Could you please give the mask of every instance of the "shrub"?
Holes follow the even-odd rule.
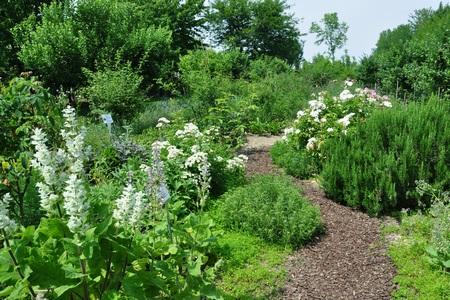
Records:
[[[305,178],[316,175],[320,172],[323,162],[327,158],[321,147],[326,141],[335,136],[351,134],[357,124],[361,123],[376,108],[388,108],[393,106],[386,96],[378,96],[375,91],[369,89],[351,88],[354,85],[352,81],[347,80],[345,89],[337,96],[332,96],[328,92],[324,91],[312,96],[317,96],[317,100],[308,101],[309,107],[303,110],[297,111],[297,116],[292,125],[284,130],[284,134],[280,143],[285,143],[285,145],[279,146],[272,152],[275,162],[289,169],[291,174]]]
[[[140,87],[143,78],[132,70],[129,64],[125,66],[115,69],[105,69],[94,73],[88,72],[90,78],[88,86],[82,89],[81,93],[87,100],[94,110],[99,110],[105,112],[111,112],[114,117],[123,118],[127,119],[131,117],[142,107],[144,99],[144,95]]]
[[[248,76],[251,80],[255,81],[259,79],[278,74],[286,73],[290,70],[290,66],[283,60],[278,58],[264,55],[255,60],[251,60],[247,71]]]
[[[320,213],[318,209],[301,197],[297,188],[287,178],[271,176],[259,176],[254,178],[250,184],[236,189],[225,194],[217,208],[220,221],[227,228],[253,234],[269,242],[296,247],[301,246],[311,239],[312,236],[319,232],[321,228]]]
[[[183,108],[181,105],[181,101],[174,99],[168,99],[170,100],[154,101],[145,104],[143,111],[136,116],[133,120],[131,124],[133,131],[133,133],[138,134],[143,133],[145,130],[153,128],[157,125],[159,118],[164,117],[169,119],[173,119],[173,117],[177,112],[181,112]]]
[[[312,62],[306,62],[304,63],[300,72],[313,86],[321,87],[326,85],[333,80],[342,81],[348,78],[354,78],[356,74],[356,64],[351,62],[332,61],[328,58],[321,55],[318,55],[313,58]]]
[[[326,158],[322,173],[322,183],[327,195],[335,200],[353,207],[362,208],[373,215],[404,207],[414,207],[417,203],[417,195],[414,191],[416,180],[422,179],[436,186],[446,189],[450,188],[450,120],[448,116],[450,112],[450,107],[448,103],[431,98],[429,102],[396,107],[390,110],[376,112],[370,117],[350,135],[342,135],[332,139],[324,145],[324,151]]]
[[[296,177],[301,178],[309,178],[313,174],[317,174],[320,170],[316,160],[312,157],[308,155],[305,151],[297,151],[290,146],[286,143],[281,142],[277,142],[271,149],[270,153],[274,163],[281,167],[289,174]]]

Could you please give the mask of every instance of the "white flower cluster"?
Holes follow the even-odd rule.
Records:
[[[220,131],[218,127],[214,126],[211,126],[211,127],[207,129],[204,131],[204,135],[211,137],[219,136],[220,135]]]
[[[208,160],[208,153],[200,151],[200,147],[198,145],[194,145],[191,149],[192,155],[187,158],[185,162],[185,168],[188,169],[184,174],[193,180],[197,188],[198,195],[200,200],[200,207],[203,207],[209,195],[210,183],[211,182],[210,169],[211,164]],[[189,171],[190,168],[196,168],[199,173],[195,174]]]
[[[315,149],[316,148],[317,138],[313,137],[311,137],[310,139],[309,137],[306,147],[306,149],[310,151]]]
[[[163,117],[158,119],[158,124],[157,122],[156,128],[161,128],[167,125],[168,124],[170,124],[170,120],[166,119],[168,118]]]
[[[241,154],[231,159],[227,160],[227,164],[226,168],[230,170],[239,169],[244,169],[245,167],[246,162],[248,161],[248,157],[245,155]]]
[[[348,79],[344,81],[344,83],[346,87],[350,87],[353,86],[354,82],[352,80]]]
[[[177,130],[175,134],[177,137],[182,139],[183,138],[191,136],[191,137],[195,137],[197,138],[202,136],[202,134],[199,129],[195,124],[191,123],[186,123],[183,129],[184,130]]]
[[[354,113],[350,113],[346,115],[342,118],[338,120],[337,119],[337,123],[341,125],[345,128],[347,128],[348,127],[350,123],[350,119],[356,114]]]
[[[82,232],[88,228],[88,224],[86,222],[89,209],[89,205],[86,199],[85,191],[82,179],[76,174],[71,174],[66,182],[66,186],[63,193],[64,199],[64,208],[69,217],[68,223],[67,224],[70,230],[75,233]]]
[[[339,98],[341,101],[346,101],[354,98],[356,96],[352,94],[348,89],[345,89],[340,93]]]
[[[171,145],[167,147],[168,153],[167,159],[174,159],[179,156],[184,154],[182,150],[177,148],[176,146]]]
[[[84,127],[79,132],[74,108],[68,106],[63,110],[64,122],[64,129],[61,130],[61,134],[66,146],[66,150],[60,149],[53,155],[45,145],[47,138],[40,128],[33,129],[32,142],[36,150],[34,158],[31,162],[32,166],[40,171],[45,181],[36,183],[41,200],[41,206],[49,214],[54,214],[57,203],[60,198],[64,199],[64,209],[69,218],[68,222],[68,226],[71,231],[75,233],[81,233],[88,227],[87,222],[87,218],[89,206],[85,196],[86,192],[83,182],[83,164],[86,156],[84,148]],[[62,189],[58,186],[62,181],[65,185]],[[59,166],[68,168],[68,170],[58,169]]]
[[[320,117],[319,119],[320,114],[323,110],[327,108],[326,104],[322,101],[318,100],[312,100],[308,102],[310,109],[310,116],[313,117],[316,122],[320,122]]]
[[[11,202],[12,202],[12,198],[9,193],[6,193],[0,201],[0,230],[4,230],[7,232],[12,232],[16,229],[17,225],[15,221],[13,219],[9,218],[8,211],[8,207]]]
[[[298,129],[292,128],[294,127],[284,128],[282,139],[285,140],[287,140],[289,136],[295,134],[299,134],[300,132],[300,130]]]
[[[78,125],[76,119],[74,107],[68,106],[63,110],[63,115],[65,119],[64,127],[61,131],[61,135],[65,143],[67,150],[67,156],[69,160],[70,164],[70,171],[73,173],[83,173],[83,161],[85,157],[84,144],[85,128],[83,127],[78,131]]]
[[[42,208],[49,213],[51,213],[58,199],[58,197],[53,190],[56,183],[56,172],[52,155],[45,143],[46,143],[47,139],[45,134],[40,128],[36,128],[33,130],[33,134],[31,138],[31,142],[35,148],[34,158],[31,160],[31,164],[35,169],[39,170],[45,182],[39,182],[36,184],[41,199],[40,202]]]
[[[144,193],[140,191],[136,191],[131,182],[129,182],[122,192],[121,196],[116,200],[116,207],[113,212],[113,218],[117,220],[117,226],[126,226],[135,227],[142,220],[144,215],[148,208],[148,204],[145,198]]]

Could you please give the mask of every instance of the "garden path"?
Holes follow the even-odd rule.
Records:
[[[310,201],[320,207],[322,218],[326,228],[325,233],[317,237],[313,241],[290,256],[286,264],[288,275],[288,279],[281,295],[281,299],[390,299],[390,295],[395,288],[393,281],[395,269],[387,254],[387,244],[382,237],[380,230],[383,220],[376,218],[372,218],[361,212],[341,205],[326,198],[316,181],[294,179],[296,183]],[[263,139],[252,137],[243,151],[249,156],[247,171],[249,175],[264,173],[281,173],[282,171],[272,163],[268,150],[278,138]]]

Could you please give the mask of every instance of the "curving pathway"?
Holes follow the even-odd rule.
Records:
[[[380,228],[383,222],[379,219],[370,217],[363,213],[341,205],[327,199],[316,182],[312,181],[295,179],[295,182],[311,202],[319,206],[326,229],[324,234],[316,238],[312,243],[294,253],[287,261],[288,279],[281,296],[282,299],[390,299],[391,292],[396,288],[392,281],[396,270],[386,252],[387,245],[381,237]],[[267,138],[251,136],[244,151],[248,154],[249,158],[247,169],[249,175],[261,173],[277,173],[282,172],[272,163],[268,150],[278,137]]]

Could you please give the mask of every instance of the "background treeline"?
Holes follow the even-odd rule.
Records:
[[[214,108],[218,108],[215,113],[237,112],[254,108],[252,114],[248,111],[242,114],[242,123],[252,131],[276,132],[283,126],[283,122],[294,117],[293,112],[306,101],[309,95],[347,78],[356,78],[364,84],[400,98],[423,98],[432,93],[442,95],[448,94],[450,49],[449,45],[450,11],[449,5],[440,5],[437,10],[423,9],[413,13],[409,23],[381,33],[378,43],[372,54],[359,61],[347,55],[337,59],[329,54],[319,54],[309,62],[303,59],[303,33],[298,30],[297,21],[288,11],[288,6],[284,0],[219,0],[208,2],[201,0],[178,1],[174,0],[126,0],[64,0],[42,1],[23,0],[5,2],[0,9],[0,73],[3,83],[25,71],[32,71],[54,94],[63,91],[69,94],[72,104],[76,104],[86,113],[111,112],[118,120],[129,122],[134,118],[134,127],[138,132],[155,125],[157,115],[167,115],[184,106],[187,119],[206,115]],[[336,14],[328,14],[334,16],[335,26],[340,25]],[[342,42],[347,39],[343,31]],[[178,99],[169,103],[168,98]]]
[[[384,91],[402,98],[424,98],[432,93],[441,95],[449,93],[450,79],[450,6],[441,3],[437,10],[426,9],[417,10],[411,17],[408,24],[403,24],[393,29],[389,29],[381,33],[375,49],[371,55],[362,59],[361,64],[359,78],[363,83],[373,85],[377,83]]]

